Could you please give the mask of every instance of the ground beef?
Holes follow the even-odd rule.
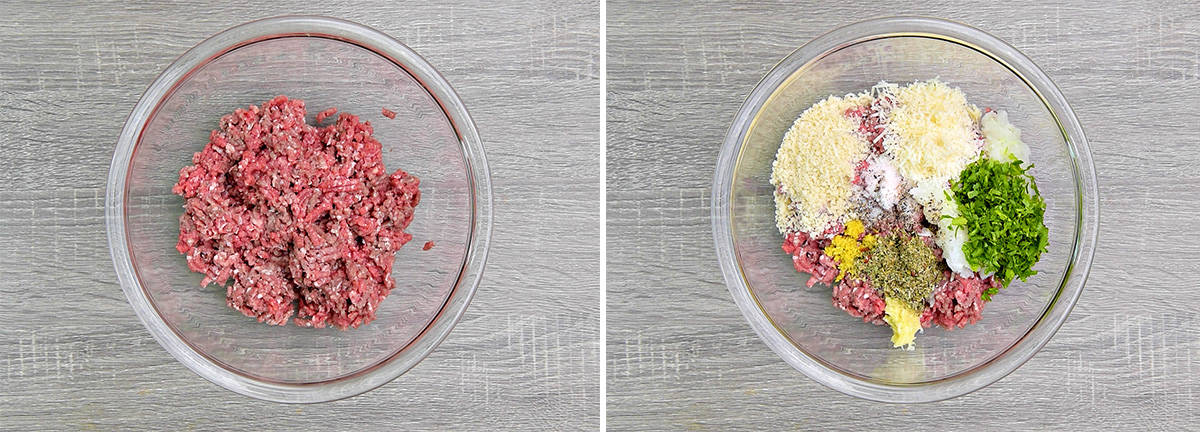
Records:
[[[965,278],[955,273],[946,271],[945,281],[935,290],[932,303],[923,312],[921,318],[922,327],[928,327],[932,323],[947,329],[962,328],[968,325],[976,323],[981,318],[984,302],[981,297],[982,292],[991,287],[999,287],[1000,283],[991,277],[982,279],[977,276],[973,276]]]
[[[885,128],[879,111],[881,110],[880,102],[877,101],[868,106],[861,106],[848,109],[844,114],[847,117],[859,122],[858,132],[871,144],[871,151],[876,154],[881,154],[884,152],[882,135]],[[890,99],[885,103],[890,104]]]
[[[865,171],[869,168],[869,162],[865,159],[855,164],[854,171],[854,176],[851,181],[851,184],[861,187],[863,184]],[[858,191],[856,189],[856,196]]]
[[[334,115],[337,113],[337,109],[332,107],[320,112],[316,115],[315,122],[319,123],[323,122],[325,119]]]
[[[811,287],[818,282],[828,284],[832,283],[838,274],[837,264],[832,258],[824,254],[823,250],[829,243],[828,239],[813,238],[802,232],[788,233],[782,246],[783,250],[792,255],[793,264],[796,271],[811,274],[806,286]]]
[[[793,265],[797,271],[809,274],[807,286],[811,287],[818,283],[833,284],[839,272],[836,261],[824,253],[824,249],[831,243],[828,239],[812,237],[802,232],[794,232],[787,235],[782,247],[785,252],[792,255]],[[833,304],[851,315],[876,324],[884,324],[883,318],[885,303],[883,299],[866,281],[854,278],[846,278],[833,287]],[[830,229],[827,234],[840,233],[844,228],[840,224]]]
[[[926,223],[922,207],[909,196],[904,196],[897,201],[893,209],[889,211],[880,211],[880,215],[869,225],[869,230],[882,237],[896,230],[909,233],[920,233],[924,230],[929,229],[933,226]],[[936,251],[940,254],[940,248]]]
[[[862,318],[864,322],[869,322],[879,325],[885,324],[883,318],[885,307],[885,301],[869,283],[863,280],[854,278],[846,278],[833,288],[833,304],[853,316]]]
[[[185,255],[190,269],[205,275],[201,285],[214,283],[226,286],[227,305],[261,321],[282,326],[295,313],[294,323],[300,326],[350,328],[372,321],[379,305],[395,284],[390,275],[396,251],[412,238],[404,232],[420,199],[419,179],[399,170],[389,175],[382,164],[380,143],[372,137],[373,128],[353,115],[342,113],[335,124],[320,128],[305,123],[305,102],[278,96],[260,107],[252,106],[222,117],[204,149],[193,156],[193,164],[182,169],[172,192],[185,198],[177,249]]]
[[[396,115],[397,114],[393,111],[386,108],[382,108],[381,110],[381,114],[389,119],[395,119]]]

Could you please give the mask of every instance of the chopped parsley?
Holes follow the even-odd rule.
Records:
[[[951,185],[952,196],[957,202],[960,215],[952,220],[951,226],[967,229],[967,240],[963,248],[967,261],[975,271],[992,272],[1005,288],[1015,277],[1024,280],[1037,273],[1031,269],[1048,247],[1048,231],[1043,221],[1045,204],[1032,177],[1028,175],[1021,161],[1003,162],[985,158],[968,165]],[[999,291],[995,288],[990,288],[981,295],[983,300],[990,301],[990,296]]]

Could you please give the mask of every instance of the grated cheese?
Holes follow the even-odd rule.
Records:
[[[935,79],[916,83],[896,89],[895,94],[897,105],[890,113],[885,131],[884,150],[894,161],[901,174],[914,183],[920,183],[927,180],[947,180],[962,171],[966,165],[978,157],[980,149],[975,125],[980,116],[979,108],[967,103],[964,93]]]
[[[776,220],[778,229],[782,232],[796,231],[817,235],[849,216],[855,164],[865,158],[869,143],[856,132],[859,123],[843,115],[847,109],[866,105],[872,101],[871,93],[859,93],[840,98],[832,96],[812,106],[799,116],[786,133],[772,166],[771,184],[775,186]]]

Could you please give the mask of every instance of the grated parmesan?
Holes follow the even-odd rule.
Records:
[[[980,110],[967,102],[964,93],[935,79],[916,83],[895,89],[896,108],[890,112],[885,132],[884,148],[903,176],[915,183],[933,179],[941,181],[956,175],[978,156],[980,151],[976,123],[980,116]]]
[[[782,232],[796,231],[817,235],[849,216],[855,164],[866,157],[869,143],[856,132],[859,123],[845,116],[846,109],[867,105],[873,99],[870,93],[859,93],[840,98],[832,96],[812,106],[801,114],[786,133],[772,166],[771,184],[775,186],[776,220],[778,229]]]

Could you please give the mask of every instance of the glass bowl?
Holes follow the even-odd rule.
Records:
[[[782,60],[754,89],[734,119],[720,153],[712,191],[712,218],[715,246],[727,286],[746,319],[767,345],[793,367],[824,385],[850,395],[884,402],[919,402],[941,400],[977,390],[1010,373],[1034,355],[1063,323],[1084,287],[1096,242],[1098,221],[1096,180],[1090,151],[1081,126],[1059,90],[1029,59],[997,38],[967,26],[938,19],[901,17],[866,21],[840,28],[809,42]],[[805,289],[807,276],[794,270],[789,255],[780,250],[783,238],[775,226],[770,167],[785,132],[800,113],[826,96],[861,92],[882,80],[902,84],[936,77],[963,90],[972,104],[1006,110],[1032,150],[1033,174],[1047,205],[1045,222],[1049,230],[1049,248],[1035,268],[1039,273],[1025,282],[1015,281],[984,307],[982,321],[960,330],[927,329],[918,336],[915,350],[892,349],[889,327],[867,324],[832,306],[830,286],[821,284]]]
[[[203,377],[232,391],[258,398],[283,402],[320,402],[356,395],[395,379],[429,354],[449,333],[466,308],[480,280],[489,247],[492,219],[492,196],[489,173],[481,142],[466,108],[444,78],[432,66],[405,45],[376,30],[350,22],[323,17],[289,16],[250,22],[218,33],[183,54],[152,83],[131,113],[120,136],[109,173],[106,201],[106,222],[111,253],[122,288],[135,311],[157,341],[178,360]],[[386,170],[403,169],[421,180],[422,200],[407,231],[415,238],[397,253],[393,274],[396,286],[378,308],[376,321],[347,331],[261,324],[226,306],[224,288],[200,286],[201,274],[190,272],[183,256],[175,250],[183,199],[170,192],[181,168],[191,163],[192,154],[203,148],[221,116],[241,107],[259,105],[280,94],[305,100],[310,124],[317,112],[331,106],[371,122],[382,147]],[[396,112],[395,119],[384,118],[382,107]],[[425,241],[435,241],[433,249],[421,250]]]

